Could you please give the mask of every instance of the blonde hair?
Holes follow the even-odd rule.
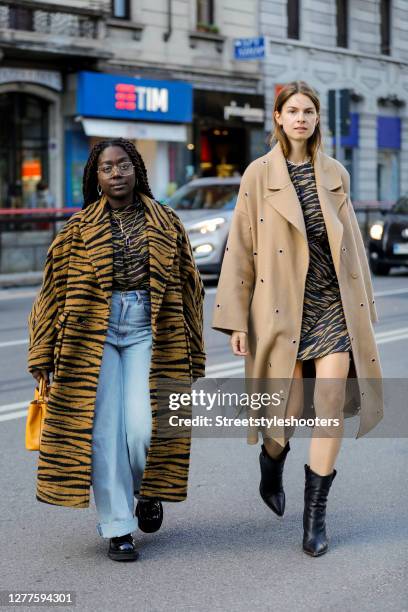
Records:
[[[289,155],[291,148],[290,142],[283,129],[278,123],[275,116],[277,110],[280,114],[285,103],[293,94],[301,93],[310,98],[314,105],[318,116],[320,115],[320,103],[317,92],[309,85],[303,81],[293,81],[284,86],[275,99],[273,117],[274,129],[271,134],[269,143],[271,146],[276,142],[280,142],[285,158]],[[314,133],[309,138],[307,142],[307,152],[313,162],[314,162],[317,152],[322,146],[322,138],[320,126],[320,120],[315,127]]]

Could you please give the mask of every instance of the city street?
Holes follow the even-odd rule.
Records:
[[[407,611],[408,607],[407,567],[408,551],[408,495],[406,469],[408,442],[405,436],[393,439],[370,437],[345,440],[336,465],[338,473],[329,496],[327,522],[331,548],[325,556],[313,560],[301,550],[304,473],[304,463],[308,461],[308,439],[295,438],[285,468],[286,512],[280,520],[263,504],[259,494],[259,446],[247,446],[245,439],[193,439],[189,495],[183,504],[165,504],[163,529],[154,534],[135,534],[140,546],[140,559],[137,563],[119,564],[106,557],[108,542],[96,534],[96,508],[77,510],[38,503],[35,498],[36,453],[24,450],[25,412],[35,384],[26,370],[27,318],[37,288],[0,290],[0,446],[2,458],[1,487],[3,501],[1,519],[3,563],[1,589],[22,592],[73,592],[78,610],[95,610],[181,611],[316,610]],[[408,271],[398,271],[385,278],[373,277],[379,321],[375,328],[385,378],[408,378]],[[209,329],[215,295],[215,283],[208,283],[205,302],[207,377],[243,376],[242,361],[231,354],[227,336]]]

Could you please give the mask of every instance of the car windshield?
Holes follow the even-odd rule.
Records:
[[[404,197],[399,198],[395,204],[393,205],[391,210],[395,213],[408,214],[408,196],[404,196]]]
[[[236,199],[238,194],[239,184],[219,184],[197,185],[189,185],[187,184],[175,192],[166,202],[170,206],[175,209],[181,210],[220,209],[231,210],[235,207]]]

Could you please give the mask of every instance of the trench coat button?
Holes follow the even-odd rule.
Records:
[[[244,283],[244,281],[241,281],[242,286]]]
[[[358,279],[358,273],[356,272],[352,272],[351,274],[352,278],[356,279],[357,277]]]
[[[292,341],[293,344],[296,344],[297,341],[294,339]]]
[[[363,307],[364,305],[364,303],[360,303],[360,306]]]
[[[283,253],[283,249],[279,249],[278,251],[279,253]]]
[[[220,304],[217,304],[217,308],[220,308]]]
[[[254,255],[257,255],[257,252],[254,252]]]
[[[342,251],[345,252],[347,251],[347,248],[346,247],[342,247]]]
[[[364,396],[365,394],[365,392],[361,392],[361,395]]]
[[[245,192],[245,196],[248,196],[248,192]]]
[[[265,160],[263,160],[263,163],[266,164],[268,162]]]
[[[372,358],[371,361],[374,362],[377,360],[374,358]]]
[[[265,220],[262,218],[260,218],[260,222],[263,222]]]
[[[372,301],[373,305],[375,302],[374,298]]]
[[[260,282],[263,283],[264,281],[264,279],[260,279]]]
[[[275,309],[275,313],[279,313],[279,309]]]

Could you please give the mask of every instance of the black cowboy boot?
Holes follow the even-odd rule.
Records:
[[[136,548],[134,540],[130,533],[123,536],[110,538],[110,541],[108,553],[108,557],[113,560],[118,561],[134,561],[138,559],[139,554]]]
[[[279,516],[283,516],[285,508],[285,494],[283,488],[282,479],[283,469],[287,454],[291,448],[288,441],[281,454],[275,459],[268,455],[264,445],[262,443],[262,449],[259,457],[261,472],[261,478],[259,490],[263,500],[269,508]]]
[[[144,533],[152,533],[158,531],[162,525],[163,517],[163,508],[160,501],[152,499],[148,499],[144,500],[139,500],[136,507],[135,515],[138,519],[138,526]]]
[[[305,482],[304,503],[303,526],[304,530],[303,541],[303,548],[304,552],[312,556],[318,556],[323,554],[328,550],[328,545],[325,522],[327,498],[332,483],[337,472],[334,468],[330,475],[321,476],[312,471],[309,466],[305,463]]]

